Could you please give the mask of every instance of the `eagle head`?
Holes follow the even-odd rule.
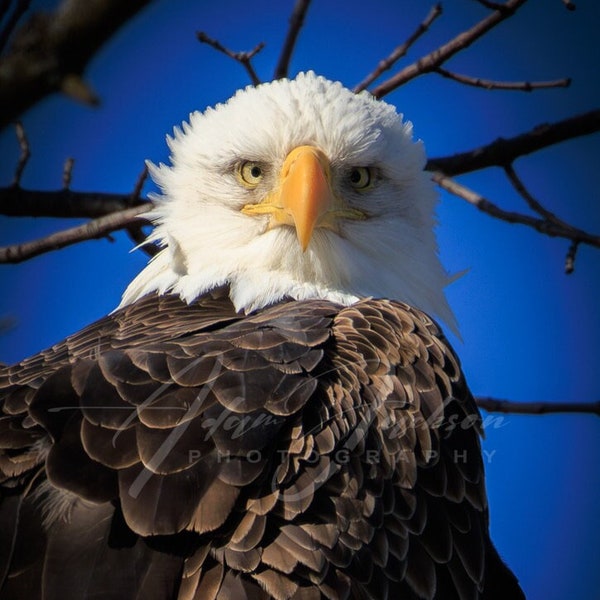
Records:
[[[154,207],[148,216],[156,226],[149,239],[164,247],[126,289],[122,306],[150,292],[179,294],[187,303],[215,287],[227,285],[236,310],[250,312],[288,298],[298,299],[323,298],[347,305],[367,296],[400,300],[437,316],[453,327],[455,321],[443,293],[448,277],[439,261],[434,230],[437,195],[424,169],[425,157],[422,143],[412,141],[412,123],[403,120],[394,107],[365,93],[355,94],[340,84],[308,72],[291,80],[283,79],[241,90],[225,103],[192,115],[168,140],[171,164],[147,165],[162,194],[153,196]]]

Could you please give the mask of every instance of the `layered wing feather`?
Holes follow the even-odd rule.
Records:
[[[225,294],[211,294],[188,306],[173,296],[150,296],[122,309],[45,352],[6,370],[0,380],[3,399],[0,420],[0,590],[9,597],[86,599],[91,598],[223,599],[386,598],[486,599],[503,585],[515,586],[490,543],[479,437],[479,416],[456,359],[435,324],[425,314],[398,303],[370,299],[345,308],[326,301],[287,302],[245,317],[235,312]],[[486,573],[494,573],[495,581],[486,581]]]

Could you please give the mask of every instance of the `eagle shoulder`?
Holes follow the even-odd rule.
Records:
[[[441,589],[454,589],[456,598],[476,598],[483,588],[488,537],[487,513],[479,438],[480,419],[457,360],[435,323],[422,313],[403,304],[384,300],[365,300],[347,308],[321,300],[285,302],[249,315],[237,314],[224,294],[215,294],[188,305],[173,296],[150,296],[119,310],[53,348],[7,370],[1,378],[0,465],[2,499],[0,524],[10,542],[0,553],[4,590],[44,589],[47,597],[59,596],[66,589],[81,590],[81,571],[86,573],[88,590],[119,598],[218,598],[373,597],[442,598]],[[56,567],[67,559],[72,566],[67,575]],[[108,574],[120,571],[113,584]],[[26,547],[35,538],[35,551]]]

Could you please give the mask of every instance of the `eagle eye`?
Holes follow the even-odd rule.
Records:
[[[252,161],[241,162],[238,168],[238,174],[241,181],[245,187],[252,188],[256,187],[260,182],[264,175],[263,167],[259,163]]]
[[[372,179],[372,173],[370,168],[366,167],[353,167],[349,172],[348,178],[351,186],[355,189],[360,190],[366,189],[370,186]]]

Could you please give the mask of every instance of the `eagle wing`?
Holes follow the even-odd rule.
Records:
[[[188,305],[174,296],[148,296],[118,311],[46,351],[4,371],[0,380],[0,590],[8,597],[44,598],[185,599],[431,598],[507,598],[491,580],[509,577],[489,540],[483,470],[479,440],[480,418],[455,356],[435,324],[426,315],[401,303],[369,299],[348,307],[317,300],[284,303],[247,316],[236,313],[225,293],[212,293]]]

